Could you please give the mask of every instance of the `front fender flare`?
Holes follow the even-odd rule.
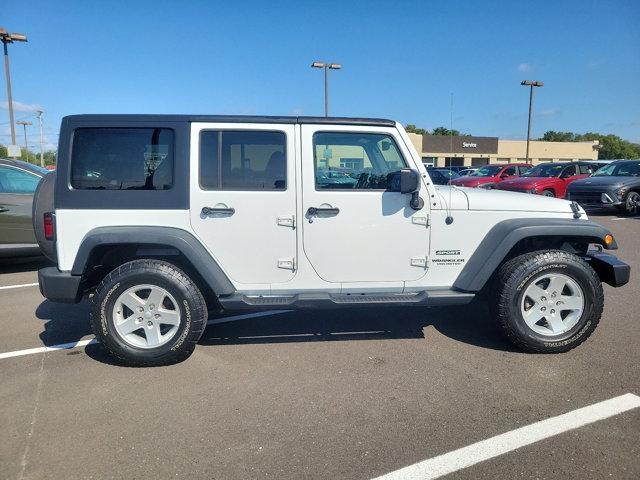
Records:
[[[480,291],[514,246],[523,239],[535,237],[555,237],[582,238],[591,243],[598,243],[609,249],[618,249],[615,241],[610,245],[605,245],[604,237],[611,232],[601,226],[588,220],[570,219],[521,218],[505,220],[497,224],[490,230],[474,252],[453,284],[454,289],[472,292]]]

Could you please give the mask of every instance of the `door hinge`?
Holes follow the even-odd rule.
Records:
[[[427,257],[412,257],[410,262],[411,266],[421,267],[422,268],[426,268],[427,266],[428,261]]]
[[[277,263],[278,268],[290,270],[295,271],[295,260],[294,256],[289,258],[279,259]]]
[[[412,223],[418,225],[422,225],[426,227],[430,227],[430,217],[431,216],[428,215],[424,216],[412,216]]]
[[[289,216],[277,217],[277,225],[280,226],[288,227],[294,229],[296,228],[295,216],[293,215]]]

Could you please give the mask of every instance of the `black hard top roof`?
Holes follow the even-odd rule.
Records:
[[[269,123],[292,124],[319,124],[352,125],[382,126],[391,127],[396,125],[395,121],[387,119],[371,118],[329,117],[297,116],[260,116],[238,115],[169,115],[159,114],[84,114],[67,116],[62,119],[77,122],[143,122],[198,122],[221,123]]]

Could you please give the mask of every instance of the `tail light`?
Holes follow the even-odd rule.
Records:
[[[44,225],[44,232],[46,240],[54,240],[55,235],[54,220],[54,215],[50,212],[46,212],[43,219]]]

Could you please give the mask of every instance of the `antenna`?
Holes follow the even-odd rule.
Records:
[[[448,184],[449,188],[449,201],[447,207],[447,216],[444,222],[448,225],[452,224],[454,220],[451,213],[452,195],[452,191],[453,187],[451,183],[452,171],[452,157],[449,157],[449,180]],[[450,127],[449,131],[450,135],[450,155],[453,154],[453,92],[451,92],[450,97]]]

